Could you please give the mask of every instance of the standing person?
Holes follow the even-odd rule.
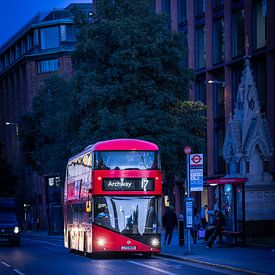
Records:
[[[206,228],[207,222],[207,217],[208,205],[204,205],[206,206],[202,207],[201,211],[200,215],[201,213],[201,219],[202,227],[205,228]]]
[[[175,226],[177,227],[178,226],[178,222],[176,214],[173,206],[169,206],[162,219],[162,223],[165,230],[164,244],[166,245],[167,239],[168,237],[168,247],[171,243],[172,237]]]
[[[202,226],[200,214],[199,215],[198,211],[196,207],[194,209],[193,226],[191,230],[191,235],[193,239],[193,243],[196,244],[197,241],[198,231]]]

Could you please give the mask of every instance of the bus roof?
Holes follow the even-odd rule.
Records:
[[[69,162],[75,159],[92,151],[126,151],[130,150],[145,151],[156,151],[159,149],[157,145],[153,143],[147,141],[136,139],[114,139],[112,140],[108,140],[99,142],[93,145],[87,146],[84,151],[81,152],[77,154],[69,159]]]
[[[152,151],[156,151],[159,149],[157,145],[153,143],[147,141],[135,139],[112,139],[114,140],[109,140],[96,143],[94,146],[93,151],[107,151],[112,150],[114,151],[119,150],[117,151],[124,150],[131,150]]]

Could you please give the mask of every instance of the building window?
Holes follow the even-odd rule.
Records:
[[[21,46],[17,45],[15,47],[15,59],[18,59],[20,56],[20,47]]]
[[[233,13],[232,18],[232,56],[234,57],[239,56],[244,54],[244,43],[245,39],[244,34],[244,10],[242,9]]]
[[[8,54],[5,54],[4,59],[4,67],[7,68],[5,67],[9,66],[9,58]]]
[[[10,64],[12,64],[13,63],[15,59],[14,51],[12,48],[10,51]]]
[[[162,14],[168,15],[170,19],[171,17],[171,0],[162,0]],[[168,28],[166,29],[171,29],[171,21],[169,18],[169,22],[168,22],[166,27]]]
[[[222,18],[218,18],[220,19],[215,20],[213,25],[214,29],[214,48],[213,46],[214,54],[214,64],[218,63],[224,60],[224,19]]]
[[[205,105],[206,103],[206,82],[205,78],[200,79],[196,80],[195,86],[196,100],[203,102]]]
[[[201,15],[201,14],[205,13],[205,0],[195,0],[195,16]]]
[[[28,35],[27,38],[27,50],[31,49],[33,46],[33,35]]]
[[[253,9],[254,18],[253,23],[253,32],[254,36],[253,43],[254,49],[258,49],[263,47],[266,46],[267,35],[266,30],[267,30],[266,26],[267,12],[267,1],[265,0],[262,0],[254,2]]]
[[[224,88],[222,84],[223,83],[215,83],[213,84],[214,98],[214,118],[217,119],[224,118],[225,116],[225,105]],[[223,77],[220,76],[215,79],[216,80],[220,82],[224,82]]]
[[[162,0],[162,13],[164,14],[168,14],[170,17],[171,13],[171,0]]]
[[[206,44],[205,27],[204,25],[196,28],[196,47],[195,45],[196,53],[196,67],[197,69],[204,68],[206,64]]]
[[[26,44],[25,40],[21,40],[21,55],[24,55],[26,51]]]
[[[77,34],[77,30],[76,26],[72,25],[67,25],[66,28],[66,41],[75,42],[76,40]]]
[[[223,88],[224,74],[220,74],[216,76],[213,79],[218,81],[214,83],[213,82],[214,104],[214,161],[215,173],[219,174],[225,172],[225,163],[222,156],[222,151],[225,135],[225,112],[224,99],[225,101],[224,94],[224,86]]]
[[[265,60],[258,60],[254,65],[254,72],[256,85],[257,89],[258,97],[260,102],[261,110],[262,112],[266,113],[267,109],[266,108],[267,95],[266,94],[266,64]]]
[[[240,66],[235,67],[232,72],[232,112],[234,111],[236,103],[238,90],[238,87],[241,81],[242,72],[242,68],[243,68],[241,64],[238,65]]]
[[[59,64],[58,59],[50,59],[48,60],[42,60],[38,61],[38,73],[44,73],[57,71],[59,67]]]
[[[225,134],[225,129],[223,128],[218,128],[220,129],[215,129],[214,134],[214,162],[215,174],[220,174],[225,173],[225,162],[223,158],[222,151],[224,142]]]
[[[187,19],[187,10],[188,12],[187,5],[187,0],[178,0],[178,22],[179,24],[186,21]]]
[[[224,4],[224,0],[213,0],[213,8],[215,8],[220,6]]]
[[[44,28],[40,30],[41,38],[41,49],[46,49],[55,48],[59,47],[59,27],[57,26],[54,27]]]

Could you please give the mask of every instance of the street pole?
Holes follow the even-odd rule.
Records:
[[[185,199],[185,204],[186,222],[187,238],[187,252],[184,254],[190,254],[190,223],[189,225],[190,219],[190,210],[188,205],[190,204],[190,153],[192,152],[192,148],[188,146],[187,145],[184,149],[184,153],[186,154],[186,182],[187,196]]]
[[[190,154],[186,155],[186,169],[187,185],[187,199],[190,199],[190,166],[189,168],[190,162],[190,155],[188,155]],[[191,249],[190,248],[190,228],[187,228],[187,253],[189,254]]]

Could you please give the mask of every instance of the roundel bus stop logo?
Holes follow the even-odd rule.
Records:
[[[190,157],[190,165],[191,167],[198,166],[202,166],[203,164],[203,154],[191,154]]]

